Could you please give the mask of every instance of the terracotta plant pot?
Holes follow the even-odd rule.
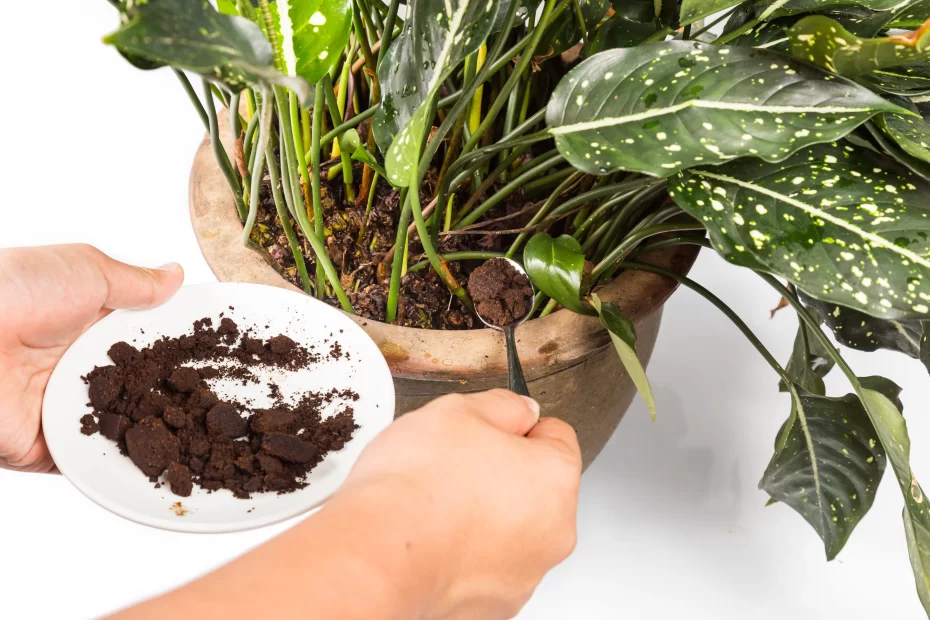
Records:
[[[562,418],[576,428],[586,466],[598,455],[614,431],[637,392],[597,318],[581,316],[563,309],[540,319],[528,321],[517,330],[518,349],[531,393],[541,404],[543,414]],[[389,364],[395,381],[397,415],[410,411],[439,396],[453,392],[468,392],[506,386],[507,370],[503,335],[493,330],[438,331],[409,328],[353,317],[377,343]],[[207,138],[197,151],[190,176],[189,199],[193,227],[205,259],[219,280],[252,282],[299,290],[282,278],[265,255],[243,246],[241,239],[242,229],[230,192],[216,164]],[[625,272],[598,292],[602,299],[613,302],[634,322],[638,333],[637,352],[645,366],[653,350],[661,318],[662,307],[677,285],[668,279],[641,272]],[[682,246],[654,253],[644,260],[686,274],[696,258],[698,247]]]

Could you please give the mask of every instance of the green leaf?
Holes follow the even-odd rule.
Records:
[[[903,353],[911,357],[917,357],[920,349],[921,322],[916,320],[900,321],[875,318],[853,309],[830,303],[821,302],[803,293],[800,296],[803,303],[815,312],[818,317],[831,331],[839,343],[852,349],[869,352],[881,349],[886,349]]]
[[[882,152],[891,157],[917,175],[926,180],[930,180],[930,165],[922,160],[913,157],[907,153],[884,132],[880,129],[874,121],[869,121],[862,126],[880,148]]]
[[[624,47],[631,47],[641,44],[661,29],[661,26],[657,19],[653,18],[649,21],[638,21],[620,13],[615,13],[597,28],[591,47],[592,53]]]
[[[395,187],[406,187],[416,180],[416,176],[425,128],[432,107],[428,102],[418,108],[410,120],[392,142],[385,156],[386,179]]]
[[[909,64],[876,71],[861,77],[861,81],[879,90],[892,94],[904,96],[917,96],[930,94],[930,63],[924,63]]]
[[[761,18],[764,19],[781,17],[791,15],[796,15],[824,9],[828,7],[857,6],[877,11],[886,11],[896,8],[901,4],[901,0],[756,0],[755,4],[759,9]]]
[[[383,178],[387,178],[387,174],[383,167],[378,162],[372,154],[368,152],[364,145],[359,144],[357,148],[352,152],[351,159],[367,164]]]
[[[580,27],[573,5],[569,4],[569,10],[565,11],[560,18],[556,27],[547,32],[542,38],[538,47],[539,53],[557,55],[570,48],[581,41],[583,35],[587,41],[594,38],[595,29],[605,18],[607,12],[611,5],[609,0],[578,0],[584,22]]]
[[[834,366],[834,362],[823,346],[803,321],[801,320],[794,343],[793,351],[785,370],[791,380],[809,393],[820,396],[825,396],[826,392],[823,379]],[[789,387],[782,380],[779,384],[780,391],[788,391]]]
[[[381,89],[381,104],[373,119],[372,125],[377,144],[383,153],[387,153],[393,140],[412,120],[416,112],[434,95],[453,69],[469,54],[477,50],[485,41],[493,24],[496,13],[493,2],[482,0],[412,0],[407,6],[407,20],[401,33],[393,41],[379,64],[377,71]],[[386,168],[391,171],[390,157],[386,155]]]
[[[888,135],[908,154],[923,161],[930,163],[930,124],[918,116],[908,116],[885,113],[876,118],[876,123]]]
[[[927,370],[930,371],[930,321],[923,321],[921,324],[921,331],[918,350],[918,357]]]
[[[598,314],[602,325],[607,329],[619,357],[631,379],[648,407],[652,421],[656,421],[656,408],[653,394],[644,369],[636,353],[635,346],[636,336],[634,324],[618,310],[614,304],[607,302],[602,302],[596,294],[592,293],[590,297],[591,302]]]
[[[844,76],[854,77],[880,69],[916,62],[930,58],[930,21],[916,31],[879,38],[859,38],[834,20],[821,15],[812,15],[802,19],[787,31],[791,41],[791,51],[794,56]]]
[[[217,7],[218,11],[222,14],[229,15],[239,15],[235,0],[217,0]]]
[[[490,33],[494,33],[499,32],[503,27],[512,2],[516,1],[520,3],[516,11],[514,22],[512,27],[516,27],[523,24],[532,11],[534,14],[539,4],[539,0],[502,0],[494,3],[496,12]]]
[[[312,99],[309,87],[304,80],[283,75],[273,68],[273,51],[259,27],[245,18],[218,13],[207,0],[149,0],[142,3],[135,3],[126,15],[126,20],[118,30],[104,38],[104,42],[113,45],[123,53],[199,74],[222,83],[236,93],[252,84],[263,82],[279,84],[291,89],[305,102]]]
[[[720,163],[748,155],[778,162],[796,150],[812,144],[834,140],[846,134],[878,112],[903,110],[863,87],[777,53],[741,47],[707,45],[689,41],[671,41],[597,53],[570,71],[554,90],[547,109],[547,122],[561,153],[578,169],[598,175],[622,169],[665,177],[692,166]]]
[[[798,386],[792,385],[792,413],[780,432],[775,452],[759,484],[773,499],[791,506],[813,527],[823,541],[827,559],[832,560],[843,547],[855,527],[871,507],[886,464],[882,446],[877,441],[875,430],[858,397],[854,393],[841,398],[832,398],[808,393]]]
[[[579,313],[586,313],[581,301],[580,291],[584,262],[584,255],[578,241],[569,235],[563,235],[553,239],[549,234],[541,232],[534,235],[525,246],[523,261],[525,270],[536,288],[555,300],[564,307]]]
[[[272,6],[283,57],[284,67],[288,74],[300,76],[311,83],[317,83],[339,59],[348,42],[352,21],[352,0],[277,0]]]
[[[782,276],[815,298],[853,308],[874,316],[891,319],[926,316],[930,309],[930,188],[925,181],[881,155],[862,148],[834,144],[812,146],[775,165],[746,158],[717,168],[688,170],[669,180],[669,193],[679,206],[706,225],[714,248],[731,262]]]
[[[734,6],[741,3],[744,0],[684,0],[681,4],[680,21],[680,25],[686,25]]]

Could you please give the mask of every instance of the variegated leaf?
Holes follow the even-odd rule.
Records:
[[[884,449],[878,441],[876,432],[858,397],[854,393],[838,399],[811,394],[797,386],[791,384],[792,412],[779,433],[774,454],[759,484],[773,499],[791,506],[813,527],[823,541],[827,559],[832,560],[843,547],[855,527],[871,507],[886,464]]]
[[[681,25],[686,25],[698,20],[712,15],[741,3],[744,0],[684,0],[681,4],[680,17],[680,21]]]
[[[834,362],[826,350],[807,325],[801,320],[796,336],[791,356],[785,368],[786,373],[793,382],[810,393],[819,396],[825,396],[826,392],[823,379],[834,366]],[[788,391],[789,387],[782,379],[779,383],[779,391]]]
[[[377,71],[381,89],[381,104],[374,117],[372,125],[379,148],[386,154],[395,136],[408,125],[417,110],[438,91],[439,87],[453,69],[469,54],[477,50],[488,36],[496,15],[494,3],[487,0],[413,0],[407,7],[409,18],[405,21],[403,30],[391,44],[378,67]],[[387,166],[390,171],[390,156],[386,155]]]
[[[930,58],[930,20],[919,29],[911,32],[878,38],[861,38],[850,32],[835,20],[821,15],[812,15],[801,20],[788,30],[792,54],[796,57],[844,76],[854,77],[880,69],[921,61]]]
[[[283,75],[274,69],[272,48],[257,25],[242,17],[219,14],[207,0],[149,0],[126,3],[126,20],[118,30],[104,38],[105,42],[114,45],[123,53],[195,73],[221,82],[234,91],[240,91],[251,84],[262,82],[276,83],[292,89],[304,101],[310,100],[310,88],[304,80]]]
[[[597,53],[570,71],[554,90],[547,109],[547,122],[560,151],[576,168],[597,175],[623,169],[665,177],[692,166],[720,163],[749,155],[769,161],[780,161],[799,148],[840,138],[878,112],[902,110],[862,86],[776,53],[741,47],[710,45],[687,41],[671,41]]]
[[[924,161],[930,163],[930,125],[922,118],[918,116],[905,116],[894,114],[883,114],[876,118],[876,122],[880,128],[898,144],[907,154]]]
[[[283,56],[284,67],[288,74],[300,76],[312,84],[318,82],[338,60],[348,41],[352,22],[352,0],[277,0],[271,5]]]
[[[834,144],[812,146],[775,165],[748,158],[719,167],[685,171],[669,181],[669,191],[676,203],[705,224],[715,249],[732,262],[782,276],[815,298],[850,307],[880,318],[925,318],[930,311],[930,185],[884,156],[866,149]]]
[[[886,11],[894,9],[902,4],[902,0],[850,0],[825,2],[825,0],[756,0],[755,5],[762,20],[791,15],[797,15],[818,10],[831,5],[853,5],[877,11]]]
[[[878,70],[860,77],[860,80],[876,89],[890,94],[913,97],[930,94],[930,62],[921,62]]]

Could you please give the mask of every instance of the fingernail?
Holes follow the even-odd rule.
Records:
[[[521,396],[524,400],[529,408],[534,414],[538,421],[540,414],[540,406],[538,402],[534,399],[530,397],[526,396]]]
[[[158,271],[173,272],[179,272],[183,270],[180,264],[175,262],[169,263],[156,268]]]

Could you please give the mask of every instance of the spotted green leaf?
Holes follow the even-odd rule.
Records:
[[[477,50],[485,41],[493,24],[496,13],[493,2],[485,0],[412,0],[407,6],[407,19],[401,32],[393,41],[382,59],[377,70],[381,91],[381,104],[372,120],[377,145],[386,154],[393,140],[409,123],[418,109],[437,92],[440,85],[467,55]],[[386,168],[391,169],[390,158],[386,155]]]
[[[923,321],[921,324],[921,330],[918,351],[918,358],[928,371],[930,371],[930,321]]]
[[[886,11],[894,9],[902,4],[902,0],[776,0],[756,0],[754,4],[757,8],[761,20],[791,15],[797,15],[823,9],[832,6],[853,5],[876,11]]]
[[[826,391],[823,379],[834,366],[834,362],[827,351],[805,323],[801,321],[795,339],[792,354],[785,368],[788,377],[797,385],[811,394],[825,397]],[[779,384],[780,391],[789,391],[789,386],[782,380]]]
[[[525,246],[523,260],[525,270],[536,288],[555,300],[563,306],[576,312],[585,312],[580,295],[581,282],[584,265],[584,254],[578,241],[569,235],[563,235],[553,239],[549,234],[540,232],[534,235]]]
[[[915,583],[919,598],[926,612],[930,617],[930,532],[924,522],[915,520],[910,511],[906,507],[903,511],[904,525],[910,561],[915,578]]]
[[[680,12],[680,21],[681,25],[686,25],[698,20],[712,15],[741,3],[744,0],[682,0]]]
[[[886,113],[876,118],[876,123],[889,136],[908,154],[923,161],[930,163],[930,124],[918,116],[891,114]]]
[[[774,454],[759,484],[773,499],[791,506],[813,527],[823,541],[827,559],[832,560],[843,547],[855,527],[871,507],[886,464],[884,452],[869,418],[855,393],[836,399],[812,394],[793,384],[788,387],[792,397],[792,412],[779,433]]]
[[[614,304],[607,302],[602,302],[596,294],[592,293],[590,299],[592,305],[598,313],[601,324],[607,329],[613,344],[623,365],[647,406],[653,423],[656,419],[656,408],[652,391],[644,368],[636,353],[635,347],[636,337],[635,328],[632,322],[618,310]]]
[[[850,32],[835,20],[821,15],[812,15],[802,19],[788,30],[792,54],[796,57],[812,63],[844,76],[855,77],[880,69],[921,61],[930,58],[930,20],[915,31],[878,38],[861,38]]]
[[[352,0],[276,0],[271,6],[283,57],[284,67],[288,74],[300,76],[311,83],[317,83],[339,59],[342,51],[348,42],[352,20]]]
[[[592,53],[623,47],[631,47],[641,44],[661,29],[660,22],[654,16],[647,21],[640,21],[623,13],[617,12],[609,18],[597,28],[591,46]]]
[[[713,246],[730,261],[784,277],[815,298],[850,307],[880,318],[923,318],[930,312],[930,188],[925,181],[881,154],[861,148],[833,143],[810,147],[775,165],[750,158],[715,168],[687,170],[669,181],[669,191],[676,203],[707,226]]]
[[[206,76],[222,83],[232,90],[237,92],[252,84],[263,82],[279,84],[291,89],[305,102],[311,98],[309,86],[304,80],[283,75],[273,68],[273,51],[259,27],[245,18],[219,14],[207,0],[148,0],[127,5],[126,19],[118,30],[104,38],[105,43],[113,45],[123,53]]]
[[[554,90],[547,109],[547,122],[560,152],[578,169],[599,175],[621,169],[665,177],[692,166],[720,163],[748,155],[777,162],[806,145],[834,140],[846,134],[879,111],[901,111],[898,107],[857,84],[776,53],[742,47],[710,45],[687,41],[671,41],[597,53],[570,71]]]
[[[888,134],[881,130],[873,119],[862,126],[875,143],[869,143],[873,148],[877,145],[881,150],[885,154],[903,165],[915,174],[926,180],[930,180],[930,164],[920,159],[914,157],[905,152]]]
[[[837,342],[852,349],[869,352],[881,349],[885,349],[900,352],[912,357],[917,357],[920,349],[921,321],[913,320],[902,321],[876,318],[850,308],[820,301],[802,293],[801,298],[805,305],[812,309],[821,320],[832,332]]]

